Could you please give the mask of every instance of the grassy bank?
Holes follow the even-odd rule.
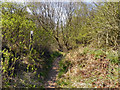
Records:
[[[117,51],[101,49],[91,48],[86,47],[84,48],[82,47],[76,50],[72,51],[66,55],[63,59],[59,64],[60,68],[59,70],[59,74],[57,78],[57,83],[58,87],[65,88],[101,88],[99,87],[106,88],[117,88],[118,86],[118,63],[119,63]]]

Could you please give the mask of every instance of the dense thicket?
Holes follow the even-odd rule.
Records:
[[[76,3],[77,7],[72,15],[70,19],[72,20],[67,20],[66,28],[65,26],[63,33],[64,31],[64,36],[66,40],[67,44],[66,46],[69,48],[69,47],[73,47],[77,45],[82,44],[87,45],[85,44],[90,44],[91,41],[96,47],[108,47],[113,46],[111,47],[117,48],[118,46],[118,42],[117,44],[119,32],[119,22],[118,3],[112,3],[108,2],[110,3],[94,3],[91,5],[83,3]]]
[[[51,48],[54,43],[54,38],[53,40],[51,34],[50,29],[52,28],[48,27],[45,27],[46,23],[41,23],[41,20],[38,19],[42,19],[44,20],[48,19],[43,16],[44,17],[36,17],[38,16],[31,13],[27,10],[29,6],[25,4],[12,3],[4,2],[6,3],[2,3],[2,20],[1,18],[2,24],[2,47],[2,61],[3,69],[2,67],[3,77],[3,87],[5,84],[5,86],[9,84],[11,81],[12,80],[14,81],[13,86],[16,86],[14,85],[15,83],[18,87],[20,83],[18,85],[12,77],[17,75],[18,72],[19,74],[21,70],[22,74],[25,71],[31,71],[35,73],[35,75],[38,75],[38,78],[41,79],[41,78],[46,76],[46,70],[50,67],[50,63],[52,63],[54,57],[60,54],[55,54]],[[31,41],[30,36],[30,31],[33,31],[33,38]],[[41,74],[36,72],[40,72],[41,70]],[[33,47],[30,49],[31,45]],[[25,86],[29,86],[29,83],[28,85]],[[43,26],[40,25],[42,24]],[[33,7],[32,5],[31,7]]]

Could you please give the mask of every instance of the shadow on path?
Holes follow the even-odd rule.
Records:
[[[56,84],[56,78],[58,73],[59,65],[59,61],[60,61],[62,57],[63,56],[59,57],[53,62],[52,66],[53,66],[49,72],[48,74],[48,78],[45,80],[44,85],[45,88],[55,88]]]

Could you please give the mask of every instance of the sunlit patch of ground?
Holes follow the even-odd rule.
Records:
[[[57,80],[58,87],[67,88],[98,88],[102,87],[103,88],[118,88],[118,63],[112,63],[111,60],[116,61],[117,58],[113,57],[115,58],[108,57],[108,56],[105,51],[104,53],[102,50],[87,50],[85,48],[82,52],[78,52],[78,50],[70,53],[64,58],[60,64],[62,67],[60,68],[59,75],[57,79],[58,81]],[[63,70],[66,69],[66,71]],[[69,62],[70,64],[67,63]],[[67,64],[66,66],[64,65]]]

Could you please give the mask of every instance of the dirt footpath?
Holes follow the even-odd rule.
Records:
[[[48,78],[45,80],[44,85],[45,88],[55,88],[56,84],[56,79],[58,72],[59,66],[59,62],[61,59],[61,57],[58,57],[53,63],[52,67],[48,74]]]

